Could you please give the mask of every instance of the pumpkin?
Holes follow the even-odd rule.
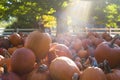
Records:
[[[32,71],[34,67],[35,61],[36,60],[35,57],[34,53],[29,49],[25,48],[20,48],[15,51],[14,52],[12,55],[11,60],[11,65],[12,71],[20,75],[23,75]]]
[[[75,57],[74,63],[75,62],[79,69],[79,70],[83,70],[83,67],[81,61],[80,63],[81,59],[79,57]]]
[[[12,55],[14,51],[18,49],[17,47],[10,47],[9,49],[8,47],[8,52]]]
[[[9,36],[9,40],[13,46],[15,46],[19,45],[22,41],[22,40],[21,36],[17,33],[14,33]]]
[[[82,39],[84,40],[80,40],[82,41],[82,45],[84,49],[86,49],[88,45],[92,45],[92,43],[90,39]]]
[[[102,34],[102,38],[106,40],[107,41],[111,41],[112,39],[112,37],[109,33],[105,32],[103,33]]]
[[[48,69],[47,65],[43,64],[41,65],[36,69],[34,70],[30,73],[29,74],[27,80],[51,80],[50,74]]]
[[[106,76],[107,80],[120,80],[120,70],[118,69],[112,69],[111,72],[106,73]]]
[[[21,80],[19,76],[13,72],[9,72],[7,71],[7,67],[8,66],[4,65],[3,64],[4,72],[0,77],[1,80]]]
[[[118,69],[111,69],[109,65],[109,62],[106,60],[104,60],[102,64],[101,62],[100,68],[101,66],[104,71],[106,75],[107,80],[120,80],[120,70]]]
[[[82,49],[78,51],[77,55],[81,58],[88,58],[89,54],[88,54],[87,50]]]
[[[95,55],[94,53],[96,60],[97,58],[98,63],[100,63],[104,61],[104,60],[108,60],[109,63],[111,68],[114,68],[120,65],[120,47],[118,45],[114,44],[115,40],[119,37],[117,36],[110,42],[103,42],[97,46],[97,48],[95,50]]]
[[[62,56],[63,57],[58,57],[53,60],[50,65],[49,69],[51,76],[53,80],[73,80],[75,78],[75,74],[79,74],[76,76],[79,77],[81,73],[79,69],[75,63],[74,64],[74,60],[73,62],[70,58]]]
[[[36,31],[31,32],[28,36],[25,41],[24,47],[31,49],[34,53],[37,59],[41,59],[45,58],[48,52],[50,47],[51,39],[50,35],[47,33],[41,33],[41,32],[36,30]]]
[[[106,80],[106,77],[102,69],[97,67],[90,67],[86,68],[83,72],[81,76],[81,79],[79,80]]]
[[[72,48],[76,50],[77,51],[79,51],[82,47],[82,41],[80,39],[76,38],[75,40],[71,42],[71,44]]]
[[[3,48],[0,48],[0,55],[4,56],[6,58],[10,58],[11,55],[10,54],[7,49]]]
[[[0,48],[3,48],[8,49],[10,46],[10,42],[8,38],[9,37],[2,37],[4,38],[0,38]]]
[[[68,47],[66,45],[62,44],[57,44],[53,46],[54,47],[49,50],[54,51],[57,56],[64,56],[68,57],[72,59],[72,54]]]

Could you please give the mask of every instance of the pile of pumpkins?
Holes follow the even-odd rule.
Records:
[[[68,33],[62,34],[60,34],[54,37],[52,37],[47,33],[40,32],[39,30],[36,30],[26,35],[26,34],[21,33],[14,33],[8,36],[2,37],[0,39],[0,79],[3,80],[120,80],[120,42],[119,35],[114,36],[116,37],[112,37],[106,32],[105,32],[101,34],[90,32],[89,32],[85,34],[80,34],[72,35]]]

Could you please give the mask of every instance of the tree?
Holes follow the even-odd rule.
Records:
[[[92,12],[94,13],[91,14],[92,18],[93,16],[96,21],[96,23],[94,24],[99,25],[103,24],[107,27],[115,27],[113,28],[118,27],[119,27],[117,23],[119,23],[120,21],[120,7],[119,3],[120,5],[120,0],[102,0],[98,2],[97,1],[93,2],[95,3],[93,6],[93,11]]]
[[[0,3],[0,19],[3,20],[8,20],[9,18],[9,17],[13,16],[11,17],[16,17],[17,19],[16,23],[15,23],[11,26],[13,27],[17,28],[15,27],[21,28],[30,27],[34,28],[35,26],[39,26],[38,23],[41,17],[41,16],[46,15],[50,16],[49,15],[55,16],[58,22],[57,21],[58,27],[59,28],[60,19],[59,21],[58,17],[59,19],[58,15],[62,14],[62,10],[65,6],[65,2],[66,3],[70,0],[1,0]],[[59,30],[60,32],[60,29],[56,29]]]

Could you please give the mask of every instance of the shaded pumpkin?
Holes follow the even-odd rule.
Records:
[[[27,80],[51,80],[50,74],[48,69],[47,65],[43,64],[41,65],[36,69],[34,69],[30,74],[29,72]]]
[[[110,68],[109,63],[107,60],[104,60],[103,63],[100,64],[100,68],[102,68],[104,70],[107,80],[120,80],[120,70],[118,69],[114,69],[116,68],[112,69]]]
[[[78,51],[77,55],[81,58],[88,58],[89,54],[88,54],[87,50],[82,49]]]
[[[77,51],[79,51],[82,47],[82,41],[80,39],[76,38],[75,40],[71,42],[71,44],[72,48],[76,50]]]
[[[47,33],[41,33],[41,32],[36,30],[36,31],[31,32],[28,36],[25,41],[24,47],[31,49],[34,53],[37,59],[41,59],[45,58],[48,52],[50,47],[51,39],[50,35]]]
[[[0,48],[3,48],[8,49],[10,46],[10,42],[8,38],[9,37],[2,37],[4,38],[0,38]]]
[[[34,53],[29,49],[25,48],[20,48],[15,51],[14,52],[12,55],[11,60],[11,65],[12,71],[20,75],[23,75],[32,71],[34,67],[35,61],[36,60],[35,57]]]
[[[7,67],[6,65],[3,65],[4,69],[4,72],[0,77],[1,80],[21,80],[21,79],[18,75],[13,72],[8,72]]]
[[[120,80],[120,70],[118,69],[112,69],[111,72],[106,73],[106,76],[107,80]]]
[[[97,46],[97,48],[95,50],[95,55],[94,53],[96,60],[97,58],[98,63],[100,63],[104,61],[105,60],[107,60],[109,63],[111,68],[114,68],[120,65],[120,47],[118,45],[114,44],[115,40],[119,37],[117,36],[110,42],[103,42]]]
[[[8,52],[12,55],[14,51],[18,49],[17,47],[10,47],[12,48],[8,48]]]
[[[79,77],[81,73],[79,69],[75,63],[74,64],[74,60],[73,62],[70,58],[66,57],[63,57],[62,55],[62,57],[58,57],[53,60],[50,65],[49,69],[51,76],[53,80],[74,80],[74,74],[78,74],[77,77]]]
[[[17,33],[14,33],[9,36],[9,40],[13,46],[15,46],[19,45],[22,41],[22,40],[21,36]]]

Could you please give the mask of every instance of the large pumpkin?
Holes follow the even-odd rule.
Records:
[[[120,65],[120,47],[116,45],[114,45],[109,42],[101,42],[103,43],[99,44],[95,50],[95,55],[94,53],[96,60],[97,58],[98,63],[100,63],[104,61],[104,60],[108,60],[109,63],[111,68],[114,68]]]
[[[33,52],[29,49],[25,48],[20,48],[15,51],[14,52],[12,55],[11,60],[11,65],[12,71],[20,75],[23,75],[32,71],[34,67],[35,61],[35,56]]]
[[[41,32],[36,30],[36,31],[31,32],[26,39],[24,46],[27,48],[31,49],[34,53],[35,55],[38,59],[42,59],[45,58],[46,55],[49,50],[51,41],[51,38],[49,34],[47,33],[41,33]]]
[[[102,69],[101,69],[97,67],[89,67],[87,68],[83,71],[83,72],[80,80],[106,80],[106,77]]]
[[[51,63],[49,68],[51,76],[53,80],[73,80],[74,78],[74,74],[78,74],[78,78],[79,77],[81,73],[80,72],[78,67],[77,66],[70,58],[66,57],[58,57],[54,59]]]

